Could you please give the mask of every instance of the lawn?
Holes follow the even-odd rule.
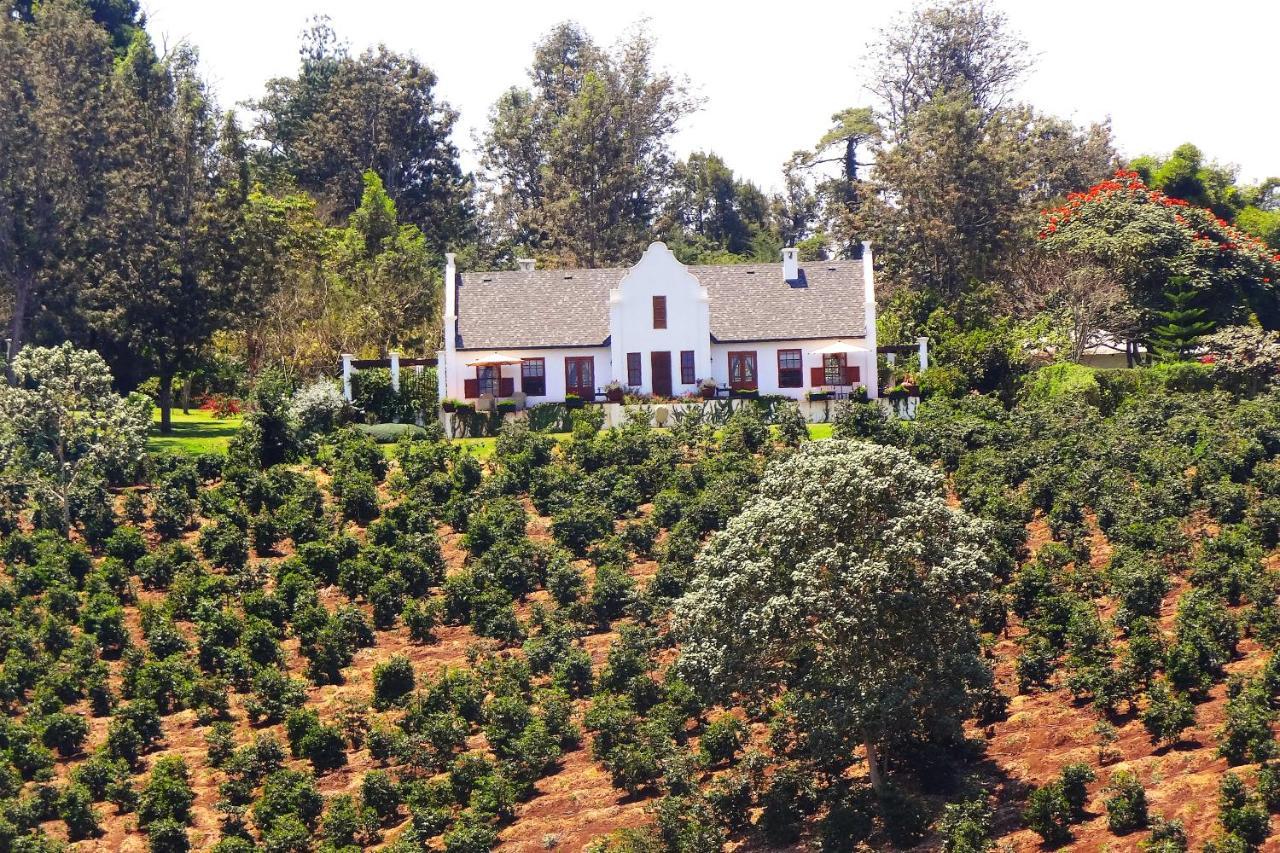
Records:
[[[832,436],[833,425],[830,423],[809,423],[808,428],[810,438],[814,440],[821,440],[830,439]]]
[[[154,423],[147,445],[148,451],[172,450],[193,454],[210,452],[225,453],[229,439],[238,429],[242,420],[240,416],[219,419],[213,417],[209,411],[193,409],[189,414],[185,414],[179,409],[173,409],[172,414],[172,434],[162,436],[159,432],[160,412],[156,410],[153,417]]]

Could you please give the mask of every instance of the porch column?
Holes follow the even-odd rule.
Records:
[[[341,355],[342,369],[343,394],[345,399],[349,402],[353,401],[351,382],[353,354],[345,353]]]
[[[922,371],[927,370],[929,365],[928,350],[928,337],[921,337],[917,338],[920,369]]]
[[[399,393],[400,389],[400,372],[399,353],[396,351],[389,352],[391,385],[394,392]]]

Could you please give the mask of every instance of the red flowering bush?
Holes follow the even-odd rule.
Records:
[[[226,418],[241,414],[242,410],[241,401],[229,395],[221,394],[208,395],[202,402],[200,408],[211,413],[214,418]]]
[[[1064,204],[1042,212],[1040,238],[1047,248],[1069,252],[1113,270],[1129,288],[1132,301],[1140,308],[1161,308],[1160,294],[1171,277],[1185,276],[1193,287],[1213,297],[1203,301],[1219,324],[1243,322],[1251,311],[1269,328],[1280,327],[1280,301],[1273,283],[1280,275],[1280,256],[1259,239],[1231,225],[1208,209],[1197,207],[1146,186],[1136,172],[1121,170],[1112,178],[1098,183],[1083,192],[1069,194]]]

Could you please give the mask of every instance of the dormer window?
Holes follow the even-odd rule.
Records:
[[[653,315],[653,329],[667,329],[667,308],[665,295],[656,295],[652,297]]]

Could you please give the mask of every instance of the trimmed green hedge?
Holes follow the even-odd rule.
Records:
[[[421,427],[411,424],[380,423],[372,425],[358,424],[354,427],[363,434],[372,437],[378,444],[385,444],[394,443],[400,439],[402,435],[408,434],[415,439],[424,439],[428,437],[428,431]]]

